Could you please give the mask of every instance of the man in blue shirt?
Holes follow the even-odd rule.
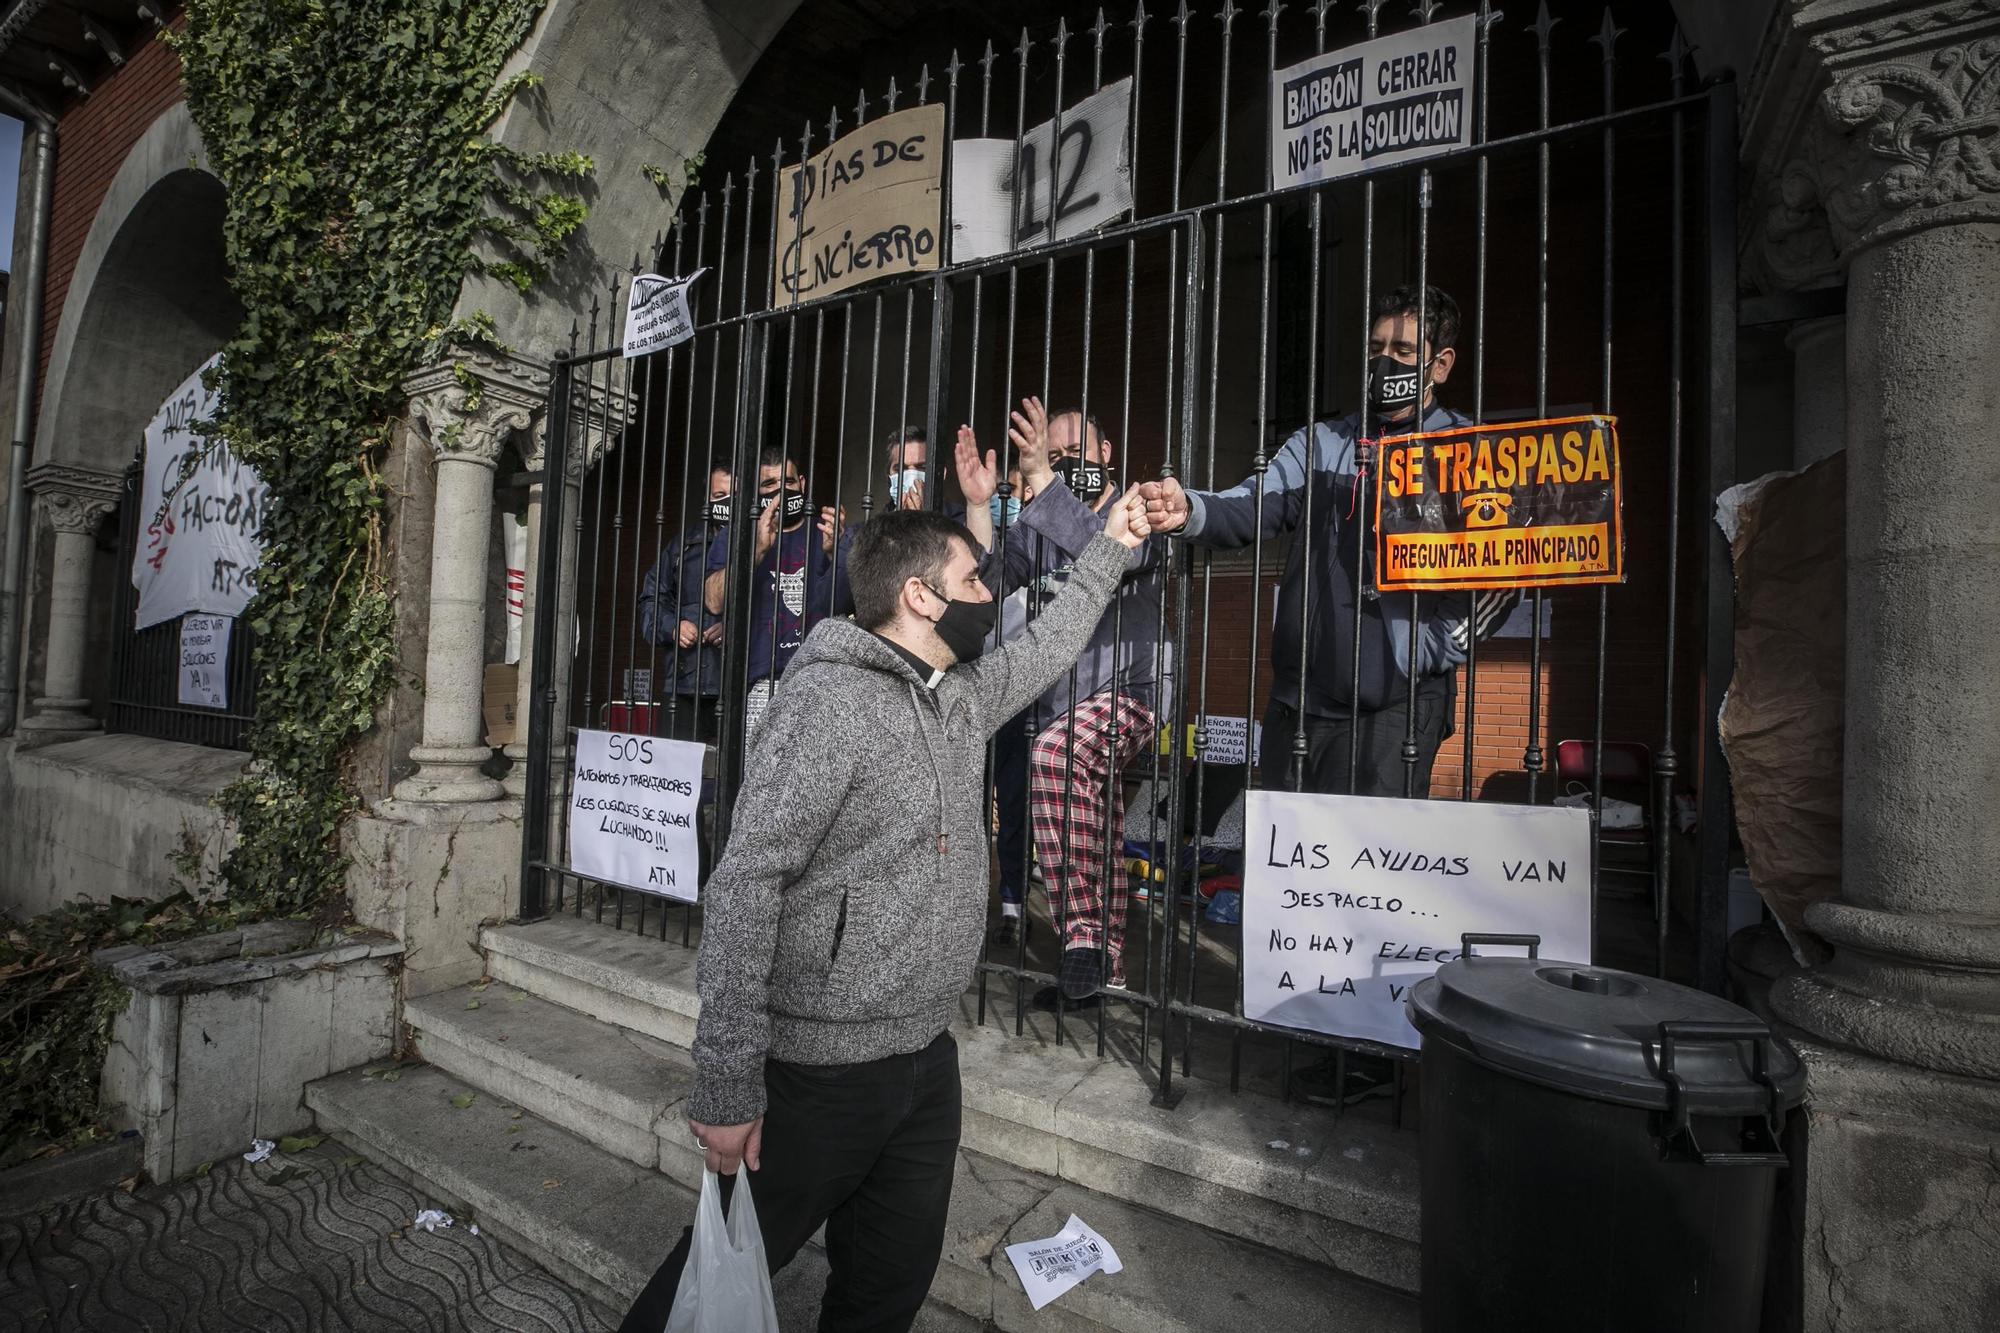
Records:
[[[774,684],[804,640],[806,633],[829,614],[844,574],[845,543],[838,542],[838,516],[832,507],[822,508],[816,526],[809,522],[810,505],[797,464],[778,448],[766,448],[759,459],[757,520],[753,546],[746,696],[752,731]],[[711,614],[721,615],[724,607],[731,540],[726,527],[709,543],[703,601]]]
[[[716,735],[714,714],[721,681],[722,620],[703,605],[703,588],[712,537],[728,519],[733,480],[727,466],[712,469],[698,518],[665,547],[644,579],[638,605],[640,634],[660,651],[655,656],[663,673],[670,679],[675,713],[670,733],[683,738],[711,739]]]
[[[1460,314],[1451,296],[1433,287],[1422,298],[1423,334],[1418,337],[1418,289],[1404,285],[1375,301],[1367,403],[1363,411],[1295,433],[1269,462],[1260,479],[1254,476],[1223,492],[1185,491],[1173,477],[1142,485],[1152,528],[1218,548],[1242,548],[1261,534],[1267,541],[1296,531],[1306,520],[1308,491],[1312,525],[1306,541],[1293,541],[1279,590],[1271,657],[1273,681],[1263,732],[1261,782],[1266,788],[1292,790],[1295,739],[1303,732],[1305,747],[1299,787],[1310,792],[1349,793],[1349,740],[1358,733],[1358,771],[1352,794],[1401,797],[1406,790],[1402,744],[1410,728],[1409,679],[1416,676],[1416,758],[1409,794],[1427,797],[1436,752],[1451,729],[1454,668],[1465,659],[1468,642],[1497,628],[1519,595],[1511,591],[1422,596],[1375,594],[1370,543],[1364,535],[1362,565],[1356,568],[1356,525],[1371,522],[1372,497],[1364,495],[1356,457],[1356,440],[1455,428],[1470,420],[1435,400],[1453,367]],[[1356,669],[1356,593],[1360,599],[1358,673]]]

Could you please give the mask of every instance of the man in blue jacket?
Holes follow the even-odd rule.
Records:
[[[1356,440],[1459,427],[1470,420],[1435,400],[1453,367],[1460,314],[1451,296],[1433,287],[1422,296],[1423,335],[1418,336],[1419,296],[1415,286],[1403,286],[1375,301],[1367,404],[1361,412],[1294,433],[1271,460],[1259,476],[1220,492],[1185,491],[1172,477],[1142,485],[1151,527],[1214,547],[1235,548],[1293,533],[1306,522],[1309,492],[1311,529],[1292,544],[1280,587],[1272,650],[1273,683],[1263,729],[1261,780],[1265,788],[1294,790],[1295,740],[1303,733],[1305,751],[1296,776],[1300,791],[1405,796],[1404,738],[1412,729],[1408,682],[1416,676],[1416,763],[1408,768],[1409,795],[1427,797],[1437,749],[1451,729],[1453,669],[1465,659],[1468,642],[1497,628],[1519,595],[1511,592],[1422,596],[1375,594],[1370,543],[1364,532],[1362,566],[1356,564],[1356,524],[1367,525],[1373,512],[1356,464]],[[1349,742],[1358,735],[1358,773],[1349,789]],[[1358,674],[1356,670],[1356,591],[1360,598]]]
[[[722,621],[702,604],[707,555],[712,539],[729,517],[732,478],[727,466],[719,465],[712,469],[698,519],[664,548],[643,582],[638,608],[640,634],[659,651],[656,656],[671,681],[675,705],[673,735],[710,741],[716,736],[715,709],[720,690]]]

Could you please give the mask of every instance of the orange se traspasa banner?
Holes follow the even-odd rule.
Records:
[[[1439,431],[1382,439],[1376,476],[1375,585],[1381,592],[1545,587],[1623,582],[1622,475],[1615,417],[1592,415]]]

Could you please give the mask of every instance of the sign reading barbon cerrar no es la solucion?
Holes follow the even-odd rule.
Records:
[[[1471,142],[1477,16],[1423,26],[1325,54],[1272,73],[1270,92],[1271,187],[1283,188],[1336,179],[1370,167],[1392,164],[1464,147]]]
[[[1376,482],[1376,587],[1383,592],[1523,588],[1623,582],[1625,576],[1622,519],[1622,478],[1616,417],[1592,415],[1482,427],[1471,426],[1381,440]]]

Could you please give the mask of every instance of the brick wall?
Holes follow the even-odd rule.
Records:
[[[133,146],[162,112],[183,99],[178,58],[160,39],[150,38],[137,43],[125,67],[107,73],[92,89],[90,97],[73,102],[59,117],[55,177],[51,200],[50,238],[44,295],[40,380],[45,381],[56,332],[84,243],[111,183]],[[171,25],[178,30],[183,21],[177,14]]]

